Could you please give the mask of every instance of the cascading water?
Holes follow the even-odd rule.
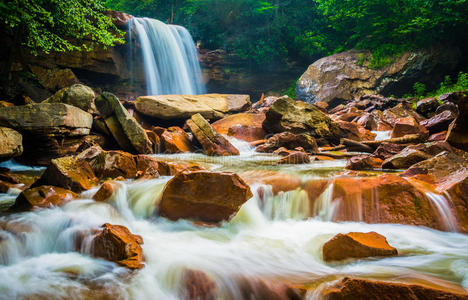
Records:
[[[129,32],[135,31],[137,39],[141,47],[147,90],[148,95],[175,94],[181,94],[192,95],[205,93],[205,88],[202,82],[202,77],[195,44],[189,32],[184,27],[175,25],[168,25],[158,20],[147,18],[132,18],[129,22]],[[130,49],[130,66],[133,70],[134,62],[133,49]],[[132,48],[135,47],[131,41],[128,46]],[[133,36],[129,36],[130,42]]]

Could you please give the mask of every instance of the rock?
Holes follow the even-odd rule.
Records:
[[[216,222],[227,221],[238,211],[242,204],[252,197],[252,194],[249,187],[237,174],[224,172],[197,171],[191,172],[177,173],[175,177],[168,182],[163,192],[161,201],[159,205],[159,214],[172,220],[176,220],[181,218],[201,221],[206,222]]]
[[[287,96],[278,97],[276,96],[268,96],[263,98],[263,102],[262,100],[255,102],[252,106],[252,108],[257,110],[264,111],[268,109],[274,102],[280,98],[285,97],[289,97]]]
[[[361,259],[362,258],[388,256],[394,256],[398,254],[398,250],[389,245],[385,237],[375,232],[362,233],[360,232],[352,232],[345,234],[338,234],[324,244],[322,250],[324,261],[338,261],[353,258]]]
[[[444,103],[438,107],[435,113],[435,114],[439,114],[447,110],[452,112],[454,116],[459,114],[459,111],[457,105],[452,102],[446,102]]]
[[[384,169],[404,169],[408,168],[414,164],[427,159],[432,156],[421,151],[407,147],[399,153],[393,156],[388,158],[383,162],[382,167]]]
[[[15,106],[14,103],[9,102],[5,101],[0,101],[0,108],[6,107],[10,107]]]
[[[383,142],[385,143],[381,143],[374,153],[371,155],[374,157],[379,158],[384,160],[389,158],[401,152],[406,146],[406,145],[390,143]]]
[[[112,135],[123,150],[133,153],[142,154],[152,153],[152,145],[145,131],[123,106],[115,95],[105,92],[95,99],[96,106],[99,112],[104,119],[107,126]]]
[[[441,102],[446,102],[443,104],[451,103],[456,104],[460,104],[468,95],[468,91],[464,91],[450,92],[439,96],[438,99]],[[457,112],[455,111],[454,111],[455,113]]]
[[[137,168],[135,160],[132,154],[121,151],[106,151],[98,146],[93,146],[80,153],[75,157],[79,160],[88,162],[96,176],[101,179],[108,178],[116,178],[121,176],[125,178],[136,178]]]
[[[342,137],[358,141],[371,141],[375,139],[376,135],[376,134],[371,132],[363,127],[353,122],[339,121],[337,121],[337,123],[340,128],[342,133]]]
[[[41,186],[37,187],[24,190],[17,198],[12,210],[28,210],[34,207],[48,208],[54,206],[59,206],[75,198],[79,198],[77,194],[69,190],[58,187],[52,186]]]
[[[29,68],[34,75],[38,78],[40,84],[44,87],[51,91],[56,91],[56,90],[68,87],[79,82],[78,78],[76,76],[71,69],[67,68],[63,69],[59,68],[51,68],[53,69],[46,68],[36,65],[30,65]],[[87,111],[86,109],[83,110]]]
[[[239,155],[239,151],[225,138],[214,130],[208,122],[199,114],[195,114],[188,120],[187,120],[186,124],[193,135],[196,139],[202,146],[206,154],[212,156],[220,156]]]
[[[283,97],[274,102],[274,103],[266,113],[266,117],[263,123],[263,127],[267,132],[276,133],[287,131],[295,134],[306,133],[310,134],[316,138],[321,138],[333,142],[339,142],[340,131],[338,125],[316,107],[314,105],[305,103],[300,101],[295,101],[290,98]]]
[[[188,135],[184,130],[179,127],[170,127],[160,135],[160,139],[162,144],[162,148],[164,153],[176,153],[193,152],[193,148],[190,139]]]
[[[16,131],[12,129],[4,127],[0,127],[0,162],[19,156],[23,153],[22,135]]]
[[[192,115],[199,114],[208,119],[218,119],[223,117],[227,113],[239,112],[244,110],[251,106],[250,95],[210,94],[204,95],[170,95],[144,96],[138,97],[135,102],[135,107],[137,111],[145,115],[165,120],[182,120],[189,119]]]
[[[395,138],[402,137],[409,134],[426,134],[427,130],[419,124],[417,120],[413,117],[411,116],[410,116],[402,118],[398,118],[394,121],[394,125],[393,129],[391,133],[391,138]]]
[[[232,136],[238,139],[244,140],[250,142],[263,139],[266,134],[263,128],[262,129],[262,124],[265,118],[265,113],[238,113],[224,118],[217,121],[211,124],[214,130],[221,134],[226,135]]]
[[[449,110],[446,110],[436,115],[435,115],[429,119],[421,121],[420,125],[424,126],[431,134],[442,131],[447,130],[452,121],[454,120],[456,116]]]
[[[138,172],[142,172],[144,178],[147,173],[151,178],[158,177],[158,173],[162,176],[173,176],[181,172],[189,172],[203,170],[205,169],[194,163],[179,161],[174,162],[166,161],[159,160],[153,157],[146,155],[137,155],[135,157],[137,165]]]
[[[179,298],[187,300],[195,300],[199,299],[208,300],[215,300],[217,295],[217,286],[213,279],[208,275],[201,271],[188,269],[183,271],[181,283],[182,282],[180,291],[179,292]]]
[[[441,141],[445,141],[446,139],[447,131],[443,131],[441,132],[435,133],[429,136],[428,138],[428,142]]]
[[[17,106],[0,108],[0,125],[12,128],[21,132],[28,132],[36,134],[52,134],[70,136],[80,136],[89,134],[93,120],[92,115],[76,107],[70,105],[59,103],[40,103],[21,106]]]
[[[81,192],[89,189],[98,184],[99,180],[95,175],[90,165],[85,161],[76,159],[75,157],[69,156],[51,160],[51,164],[47,168],[40,178],[33,186],[47,185],[51,185],[71,190],[74,192]]]
[[[370,170],[377,169],[381,168],[383,161],[382,159],[375,157],[367,155],[362,155],[360,156],[355,156],[350,158],[347,162],[346,168],[352,170]]]
[[[112,225],[106,222],[102,227],[102,231],[92,240],[91,253],[93,256],[100,257],[131,269],[141,269],[143,266],[143,252],[140,245],[143,244],[143,240],[141,236],[132,234],[126,227],[118,225]]]
[[[448,130],[447,137],[446,141],[450,143],[451,145],[464,151],[468,151],[468,94],[466,91],[460,98],[458,105],[459,114],[452,124],[450,126]]]
[[[109,181],[104,182],[96,193],[94,194],[93,199],[94,200],[98,202],[101,202],[105,201],[114,195],[118,187],[117,183],[114,181],[109,180]]]
[[[361,116],[362,112],[358,111],[355,110],[350,112],[344,113],[333,119],[347,122],[351,122],[358,117]]]
[[[236,294],[231,298],[236,299],[244,299],[267,300],[298,300],[305,299],[305,290],[294,287],[282,282],[275,278],[272,279],[255,277],[240,277],[231,279],[236,282],[238,290]]]
[[[254,170],[250,171],[246,171],[239,173],[239,176],[250,185],[256,183],[261,183],[267,185],[271,185],[272,187],[273,194],[276,195],[281,192],[286,192],[294,190],[301,187],[301,182],[300,178],[290,174],[282,173],[274,171],[264,170]]]
[[[275,135],[270,138],[262,145],[256,148],[256,152],[264,152],[271,153],[279,148],[283,147],[290,150],[294,149],[298,147],[302,147],[305,151],[312,152],[318,152],[318,147],[316,142],[314,138],[307,134],[295,134],[288,132],[282,132]]]
[[[278,164],[299,164],[310,163],[310,159],[308,154],[304,152],[300,151],[290,151],[285,157],[281,158],[278,162]]]
[[[365,279],[361,279],[345,277],[336,283],[323,290],[321,296],[325,299],[329,300],[360,299],[370,299],[377,300],[392,299],[396,300],[419,299],[443,299],[464,300],[468,299],[468,294],[461,288],[455,291],[451,289],[444,289],[415,284],[405,284],[393,282],[376,281]]]
[[[440,104],[439,103],[437,99],[433,98],[424,98],[426,99],[419,100],[416,104],[416,111],[427,118],[431,117],[435,112]]]
[[[458,48],[435,48],[404,53],[388,66],[381,69],[369,68],[370,52],[362,52],[354,50],[344,52],[325,57],[315,61],[297,81],[296,90],[297,98],[308,102],[315,102],[320,101],[329,103],[330,107],[334,107],[344,102],[356,99],[363,95],[374,95],[378,94],[402,96],[413,91],[413,84],[418,81],[424,83],[430,89],[435,88],[443,79],[443,74],[447,74],[456,67],[461,56]]]
[[[93,90],[89,87],[81,84],[74,84],[74,85],[61,89],[52,96],[41,103],[62,103],[71,105],[79,108],[89,113],[96,114],[97,111],[94,100],[95,100],[95,94]]]

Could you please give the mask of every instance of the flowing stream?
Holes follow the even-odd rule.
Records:
[[[129,33],[132,34],[132,30],[135,30],[136,38],[140,45],[142,54],[148,95],[175,94],[184,94],[188,95],[201,94],[206,92],[205,88],[202,82],[202,77],[195,44],[189,32],[184,27],[176,25],[168,25],[158,20],[147,18],[132,18],[129,22]],[[133,48],[129,50],[131,54],[129,58],[130,66],[134,66]],[[133,43],[129,42],[129,47],[134,47]]]
[[[337,223],[332,221],[331,184],[321,195],[322,199],[316,207],[310,207],[306,192],[300,189],[274,195],[271,187],[263,184],[251,184],[253,197],[245,203],[233,219],[217,227],[201,227],[184,220],[172,222],[158,216],[155,206],[166,183],[172,177],[161,177],[153,180],[120,182],[118,191],[106,203],[90,200],[98,188],[83,192],[82,199],[73,201],[61,207],[42,209],[0,217],[0,299],[81,299],[86,296],[95,299],[181,299],[180,287],[185,269],[200,270],[212,277],[218,287],[218,299],[243,299],[239,286],[242,278],[261,278],[287,282],[306,283],[313,287],[322,282],[329,282],[341,274],[388,280],[404,279],[433,284],[439,277],[441,285],[452,283],[468,288],[468,235],[452,232],[443,232],[422,227],[391,224],[368,224],[356,222]],[[199,154],[158,155],[161,159],[195,161],[212,170],[229,171],[279,171],[292,174],[304,180],[312,178],[330,178],[343,169],[344,161],[314,162],[309,164],[274,166],[269,163],[278,157],[255,153],[245,144],[237,142],[242,151],[238,157],[209,157]],[[125,225],[131,232],[142,236],[144,241],[145,267],[132,274],[126,269],[107,261],[89,256],[85,247],[79,252],[74,249],[76,238],[106,223]],[[399,256],[381,259],[372,259],[330,264],[323,262],[321,255],[321,245],[337,233],[346,233],[352,231],[366,232],[375,231],[385,236],[390,244],[399,250]],[[308,299],[317,299],[312,289]]]

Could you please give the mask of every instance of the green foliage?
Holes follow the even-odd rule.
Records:
[[[413,91],[414,89],[415,96],[419,97],[423,97],[426,91],[426,87],[425,84],[417,82],[413,85]]]
[[[47,53],[54,51],[90,50],[93,42],[106,46],[111,46],[124,40],[117,35],[122,34],[113,24],[111,18],[103,14],[105,9],[101,1],[83,0],[1,0],[0,5],[0,21],[6,26],[16,42],[25,45],[35,54],[41,51]]]
[[[426,86],[423,84],[418,82],[414,84],[413,88],[414,92],[414,95],[405,95],[404,98],[416,97],[420,99],[430,97],[437,97],[443,94],[452,92],[463,91],[468,90],[468,73],[460,72],[457,77],[455,84],[452,80],[449,75],[445,76],[444,81],[440,83],[440,87],[436,90],[432,92],[426,93]]]
[[[358,60],[357,65],[362,66],[363,66],[365,57],[366,56],[362,53],[361,52],[358,56]]]

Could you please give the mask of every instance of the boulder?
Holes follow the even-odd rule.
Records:
[[[180,299],[191,300],[203,299],[204,300],[215,300],[217,295],[217,286],[215,281],[208,275],[204,272],[196,270],[187,269],[183,271],[182,278],[181,283],[182,281],[181,287],[179,291],[179,295]]]
[[[204,118],[211,119],[217,119],[222,118],[224,114],[238,112],[242,111],[251,106],[250,95],[220,94],[206,94],[204,95],[170,95],[144,96],[138,97],[135,102],[135,109],[142,114],[164,120],[185,120],[196,114],[201,114]]]
[[[393,129],[391,133],[391,138],[395,138],[402,137],[409,134],[426,134],[427,130],[422,126],[421,126],[415,118],[411,116],[407,116],[409,117],[398,118],[394,120],[394,125]]]
[[[20,106],[6,107],[0,108],[0,125],[15,129],[22,133],[27,132],[38,134],[52,134],[66,136],[80,136],[89,134],[93,120],[92,115],[76,107],[67,104],[59,103],[41,103],[39,104],[32,104]]]
[[[255,183],[259,183],[271,186],[274,196],[281,192],[286,192],[294,190],[301,187],[301,182],[300,178],[293,175],[269,170],[252,170],[250,171],[246,171],[239,173],[239,176],[246,182],[250,185]]]
[[[250,142],[262,139],[267,135],[262,127],[262,124],[265,118],[265,113],[239,113],[237,114],[231,115],[217,121],[212,124],[213,129],[220,133],[220,134],[232,136],[238,139],[244,140]]]
[[[419,100],[416,104],[416,111],[427,118],[431,117],[435,112],[439,106],[439,101],[435,98],[426,98]]]
[[[455,118],[456,117],[453,112],[449,110],[446,110],[426,120],[420,121],[420,125],[424,126],[431,134],[447,130],[449,126]]]
[[[112,135],[122,149],[128,152],[142,154],[152,153],[152,144],[143,128],[138,123],[128,112],[116,96],[110,93],[105,92],[95,99],[96,106],[99,112],[104,119],[107,126]]]
[[[137,155],[135,157],[137,165],[138,172],[141,172],[143,177],[148,177],[153,178],[158,176],[158,174],[162,176],[173,176],[180,172],[189,172],[203,170],[205,169],[195,163],[180,161],[173,161],[175,162],[167,161],[163,161],[147,155]]]
[[[363,127],[357,124],[358,123],[343,121],[337,121],[337,123],[340,128],[342,133],[342,137],[358,141],[371,141],[375,139],[376,135],[376,134],[371,132]]]
[[[169,181],[164,189],[159,207],[159,214],[172,220],[176,220],[181,218],[207,222],[219,222],[229,220],[252,195],[250,188],[237,174],[225,172],[196,171],[194,172],[185,172],[176,174],[174,178]]]
[[[167,153],[176,153],[193,152],[192,143],[188,135],[184,130],[179,127],[169,127],[168,129],[163,131],[163,133],[159,135],[162,145],[162,152]]]
[[[352,157],[347,161],[346,168],[352,170],[370,170],[377,169],[381,168],[383,161],[382,159],[368,155],[362,155],[358,156],[354,156]]]
[[[89,87],[81,84],[74,84],[74,85],[61,89],[52,96],[41,103],[62,103],[71,105],[79,108],[89,113],[96,114],[97,111],[94,100],[95,100],[95,94],[93,90]]]
[[[48,90],[51,91],[56,91],[56,90],[68,87],[79,82],[79,80],[76,76],[71,69],[67,68],[63,69],[59,68],[45,68],[41,66],[35,65],[30,65],[29,68],[31,71],[37,78],[40,84]]]
[[[446,141],[447,131],[443,131],[441,132],[435,133],[429,136],[427,140],[429,142],[442,141]]]
[[[387,159],[401,152],[406,146],[406,145],[390,143],[384,142],[385,143],[381,143],[372,155],[374,157],[379,158],[383,160]]]
[[[322,58],[314,62],[299,79],[296,86],[296,94],[298,99],[309,102],[315,102],[319,101],[327,102],[332,108],[346,101],[357,99],[363,95],[376,95],[376,94],[401,96],[405,94],[413,92],[413,84],[418,81],[426,84],[430,89],[435,88],[443,79],[443,75],[455,69],[461,56],[458,49],[452,48],[435,47],[429,49],[403,53],[400,57],[396,58],[390,65],[380,69],[374,69],[369,67],[371,52],[362,52],[354,50],[343,52]]]
[[[54,206],[59,206],[75,198],[79,198],[77,194],[69,190],[58,187],[52,186],[41,186],[37,187],[24,190],[17,198],[12,210],[28,210],[35,207],[48,208]]]
[[[307,133],[316,138],[324,139],[331,142],[339,143],[340,131],[339,126],[326,115],[313,105],[309,104],[286,97],[283,97],[276,100],[266,113],[266,117],[263,123],[263,128],[268,132],[273,133],[277,133],[286,131],[297,134],[303,133]]]
[[[94,146],[87,149],[76,156],[76,159],[89,163],[95,175],[100,179],[111,178],[116,178],[121,176],[127,179],[136,178],[137,176],[137,167],[134,155],[121,151],[106,151],[98,146]]]
[[[415,299],[443,299],[464,300],[468,299],[468,294],[461,287],[456,290],[445,288],[433,287],[417,284],[406,284],[391,282],[378,281],[345,277],[322,291],[321,295],[323,299],[330,300],[361,299],[385,300],[388,299],[400,300]]]
[[[316,142],[314,138],[307,134],[295,134],[288,132],[283,132],[274,135],[270,138],[263,144],[257,147],[256,150],[258,152],[264,152],[271,153],[280,148],[283,147],[287,149],[292,150],[298,147],[302,147],[305,151],[312,152],[318,152],[318,147]]]
[[[118,187],[117,183],[115,181],[109,180],[103,183],[99,189],[93,196],[93,200],[98,201],[96,202],[101,202],[105,201],[114,195]]]
[[[310,158],[308,154],[304,152],[300,151],[289,151],[289,153],[278,161],[278,164],[299,164],[310,163]]]
[[[143,268],[143,253],[141,244],[143,244],[143,240],[141,236],[132,234],[126,227],[118,225],[112,225],[106,222],[102,227],[102,231],[91,241],[91,254],[96,257],[100,257],[113,262],[130,269],[139,269]]]
[[[71,190],[74,192],[81,192],[89,189],[97,185],[99,181],[88,162],[76,158],[71,156],[69,156],[51,160],[51,164],[47,168],[40,178],[33,186],[47,185],[51,185]]]
[[[414,164],[424,160],[428,159],[432,156],[419,150],[410,148],[411,147],[407,147],[397,154],[393,156],[388,158],[383,162],[382,167],[384,169],[404,169],[408,168]]]
[[[459,113],[455,120],[450,126],[448,130],[447,137],[446,141],[450,143],[451,145],[464,151],[468,151],[468,92],[465,92],[460,98],[458,103],[458,107]]]
[[[392,256],[396,256],[398,253],[397,249],[389,245],[385,237],[375,232],[362,233],[360,232],[351,232],[346,234],[338,234],[324,244],[322,248],[322,252],[324,261],[337,261],[349,259],[356,259],[372,257]]]
[[[239,151],[225,138],[214,130],[208,122],[203,116],[199,114],[195,114],[185,123],[195,138],[202,146],[206,154],[212,156],[220,156],[239,155]]]
[[[12,129],[4,127],[0,127],[0,162],[19,156],[23,153],[22,136],[20,133]]]

